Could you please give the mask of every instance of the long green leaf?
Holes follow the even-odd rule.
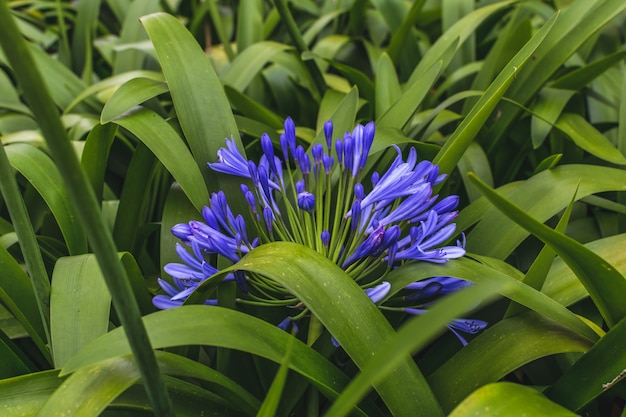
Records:
[[[200,305],[192,305],[157,312],[144,317],[144,321],[152,342],[156,348],[191,345],[204,345],[225,347],[251,353],[280,363],[284,356],[286,346],[292,338],[289,334],[270,324],[255,317],[225,308]],[[289,366],[293,370],[307,377],[324,395],[335,397],[348,382],[348,378],[326,359],[300,341],[294,341],[293,352]],[[67,374],[100,361],[129,353],[129,348],[121,329],[115,329],[87,346],[72,358],[63,369],[63,374]],[[366,415],[363,411],[359,415]]]
[[[208,59],[193,37],[176,17],[163,13],[158,13],[142,17],[142,22],[155,48],[162,69],[169,87],[176,113],[188,144],[208,186],[216,182],[225,190],[233,188],[235,183],[229,176],[217,176],[206,168],[206,163],[216,161],[217,150],[224,146],[224,139],[232,137],[242,150],[236,123],[223,88]]]
[[[272,58],[273,56],[291,48],[287,45],[271,41],[264,41],[252,45],[238,55],[227,70],[222,74],[221,79],[225,84],[243,92],[252,80]]]
[[[497,381],[529,362],[547,356],[567,352],[586,352],[593,344],[588,340],[584,339],[554,322],[534,312],[528,312],[491,325],[427,378],[445,410],[450,410],[475,390],[486,384]]]
[[[502,382],[488,385],[476,391],[461,404],[451,413],[449,417],[479,417],[487,415],[494,417],[514,417],[537,416],[566,417],[577,417],[574,413],[546,399],[540,392],[533,388],[507,382]]]
[[[539,313],[555,321],[590,341],[598,340],[598,335],[576,315],[555,301],[536,290],[529,287],[518,281],[518,279],[489,265],[463,258],[448,261],[444,264],[416,263],[406,264],[388,274],[387,279],[392,285],[390,294],[396,293],[412,282],[435,276],[451,276],[463,279],[479,284],[483,283],[498,282],[509,283],[503,287],[502,295]]]
[[[288,242],[275,242],[256,248],[231,268],[257,273],[268,277],[280,283],[301,300],[330,332],[359,367],[363,367],[371,357],[394,333],[388,322],[357,284],[342,270],[328,259],[307,247]],[[430,416],[442,415],[441,410],[422,374],[409,357],[396,366],[394,376],[374,385],[384,401],[393,413]]]
[[[61,230],[70,254],[76,254],[85,253],[87,249],[87,240],[84,232],[78,221],[74,209],[70,204],[66,189],[63,185],[62,179],[58,169],[50,158],[40,150],[32,146],[18,143],[5,147],[8,156],[12,166],[19,172],[26,177],[33,186],[40,194],[50,209]]]
[[[100,118],[101,123],[107,123],[113,120],[132,109],[133,107],[159,95],[169,91],[167,84],[162,81],[149,78],[138,77],[132,79],[121,85],[109,99],[103,109]]]
[[[482,182],[474,176],[472,177],[479,188],[492,204],[513,220],[550,246],[572,269],[587,289],[591,297],[610,328],[626,316],[626,305],[622,299],[622,295],[626,293],[626,280],[615,268],[603,259],[574,240],[545,226],[537,221]],[[595,279],[601,275],[603,279]]]
[[[147,109],[142,109],[126,117],[113,121],[131,132],[149,148],[171,174],[181,187],[195,207],[199,210],[207,203],[209,196],[202,178],[202,172],[195,163],[192,156],[184,142],[172,127],[168,123],[155,113]]]
[[[425,314],[412,320],[404,326],[376,352],[363,369],[361,374],[355,378],[325,415],[325,417],[338,417],[347,415],[350,411],[367,392],[372,385],[388,376],[403,360],[406,356],[414,353],[444,329],[447,324],[454,319],[466,313],[474,307],[477,300],[485,301],[501,290],[505,283],[492,283],[486,285],[474,286],[451,296],[436,304]]]
[[[504,68],[473,107],[467,116],[448,140],[433,162],[437,163],[442,173],[450,173],[485,122],[511,84],[515,81],[517,74],[530,59],[534,52],[550,32],[559,14],[555,14],[511,60]]]

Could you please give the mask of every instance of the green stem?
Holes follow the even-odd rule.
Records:
[[[100,212],[98,202],[85,174],[80,167],[79,162],[60,119],[58,110],[51,98],[47,88],[31,55],[29,47],[23,38],[13,19],[6,0],[0,0],[0,43],[19,85],[23,89],[24,98],[35,116],[52,155],[61,173],[71,201],[86,232],[110,291],[113,304],[119,316],[143,380],[148,397],[156,416],[175,416],[170,398],[168,394],[145,328],[125,270],[119,258],[111,235]]]
[[[309,50],[301,35],[300,31],[287,5],[287,0],[275,0],[274,3],[282,21],[285,25],[290,37],[300,56]],[[312,77],[314,81],[320,96],[326,91],[327,87],[323,76],[314,60],[306,60],[304,63]]]

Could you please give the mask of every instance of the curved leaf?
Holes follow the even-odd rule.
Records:
[[[144,317],[144,322],[153,346],[157,348],[191,345],[208,345],[235,349],[251,353],[280,363],[285,353],[285,349],[292,336],[276,327],[262,320],[230,309],[200,305],[192,305],[157,312]],[[335,397],[341,388],[347,385],[348,378],[326,359],[300,341],[294,341],[293,352],[289,366],[293,370],[310,379],[324,395]],[[118,328],[99,338],[87,346],[66,363],[62,373],[64,375],[105,359],[130,353],[130,349],[122,329]]]
[[[68,195],[59,171],[52,160],[40,150],[32,146],[18,143],[7,146],[5,148],[12,166],[29,180],[29,181],[46,202],[58,224],[67,245],[70,254],[79,254],[87,251],[87,241],[86,236],[70,203]]]
[[[486,385],[475,392],[454,410],[449,417],[481,417],[487,415],[491,417],[514,417],[537,416],[564,417],[576,417],[577,415],[545,398],[539,391],[530,387],[506,382]]]
[[[144,102],[149,99],[169,91],[167,84],[162,81],[148,78],[133,78],[119,87],[108,100],[103,109],[100,118],[100,122],[104,124],[109,122],[120,116],[134,107]]]

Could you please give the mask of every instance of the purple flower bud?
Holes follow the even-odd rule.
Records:
[[[323,146],[320,144],[316,144],[312,146],[311,150],[313,157],[315,165],[317,165],[321,164],[324,153]]]
[[[276,175],[278,175],[278,171],[275,162],[274,158],[275,156],[274,151],[273,144],[269,136],[265,133],[263,133],[260,140],[262,149],[266,157],[269,167],[270,171]]]
[[[240,190],[244,196],[245,196],[248,191],[249,191],[249,187],[245,184],[240,184]]]
[[[323,230],[321,234],[321,238],[323,246],[327,248],[329,246],[331,235],[330,237],[330,232],[327,230]]]
[[[336,152],[338,161],[339,165],[343,165],[343,159],[344,145],[342,140],[341,139],[337,139],[335,143]]]
[[[364,198],[365,194],[363,185],[361,183],[357,183],[354,187],[355,199],[356,197],[357,201],[361,201]]]
[[[303,193],[301,192],[305,191],[305,185],[304,180],[301,179],[296,182],[295,189],[298,194]]]
[[[380,174],[379,173],[375,171],[372,175],[371,178],[372,187],[376,187],[377,184],[380,178]]]
[[[247,191],[245,195],[245,198],[247,203],[251,209],[254,214],[258,213],[257,212],[257,204],[256,199],[254,195],[251,191]]]
[[[295,156],[296,148],[296,138],[295,125],[293,121],[290,117],[287,117],[284,123],[284,128],[285,132],[286,140],[289,146],[289,148],[293,156]]]
[[[324,127],[324,131],[327,147],[330,153],[332,142],[333,124],[330,120],[325,122]]]
[[[305,211],[310,212],[314,209],[315,205],[315,198],[313,194],[309,192],[305,191],[299,193],[297,198],[298,200],[298,204],[299,208]]]
[[[332,171],[333,164],[334,162],[334,158],[328,154],[324,154],[322,158],[322,164],[327,175]]]
[[[182,223],[180,224],[176,224],[176,225],[172,227],[171,232],[174,236],[184,241],[187,241],[191,235],[191,230],[188,224],[186,223]]]
[[[296,150],[296,158],[298,162],[301,171],[303,175],[308,175],[310,172],[311,166],[311,162],[309,157],[304,150],[303,146],[298,146]]]
[[[346,171],[352,171],[353,163],[354,159],[353,148],[353,141],[351,136],[347,132],[344,138],[344,163]]]
[[[281,321],[277,326],[279,328],[284,331],[288,331],[290,324],[295,335],[298,333],[299,329],[295,321],[293,321],[291,317],[287,317]]]
[[[255,187],[258,187],[259,183],[258,182],[258,173],[256,165],[254,162],[249,160],[247,164],[248,164],[248,167],[249,173]]]
[[[363,144],[362,153],[363,157],[361,158],[360,167],[362,169],[364,168],[366,163],[369,152],[373,143],[375,131],[375,126],[374,122],[370,122],[365,125],[363,132]]]

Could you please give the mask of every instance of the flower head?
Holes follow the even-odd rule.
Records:
[[[433,188],[445,179],[437,165],[425,160],[419,161],[415,148],[409,148],[406,159],[400,148],[394,145],[396,158],[384,172],[366,175],[367,160],[375,137],[375,124],[356,125],[354,130],[334,140],[332,122],[326,122],[323,128],[325,143],[313,144],[308,152],[297,143],[294,122],[288,117],[278,144],[274,144],[268,134],[262,135],[260,142],[263,154],[258,162],[247,160],[237,148],[234,140],[226,140],[226,147],[217,152],[217,162],[207,164],[215,171],[251,180],[252,188],[242,183],[241,191],[249,208],[250,230],[242,213],[233,213],[222,190],[211,195],[209,205],[202,210],[203,221],[192,221],[174,226],[172,233],[191,249],[191,254],[180,244],[175,248],[183,263],[167,264],[164,270],[174,278],[174,285],[159,280],[165,294],[155,297],[155,306],[166,308],[181,304],[197,285],[218,271],[206,260],[212,256],[220,256],[234,263],[260,244],[278,240],[285,240],[309,246],[330,259],[361,285],[373,302],[385,304],[391,285],[383,280],[387,272],[401,263],[419,261],[441,263],[465,255],[464,245],[446,243],[456,235],[457,195],[441,198],[433,193]],[[238,271],[227,278],[235,281],[244,294],[256,303],[264,302],[270,305],[294,306],[301,305],[288,290],[266,278]],[[415,304],[459,289],[468,284],[464,281],[448,277],[436,277],[411,284],[404,289],[402,301],[412,304],[403,309],[410,314],[420,314],[427,304]],[[450,329],[455,332],[482,328],[480,323],[470,326],[468,320],[450,323]],[[302,315],[282,322],[284,328]]]

